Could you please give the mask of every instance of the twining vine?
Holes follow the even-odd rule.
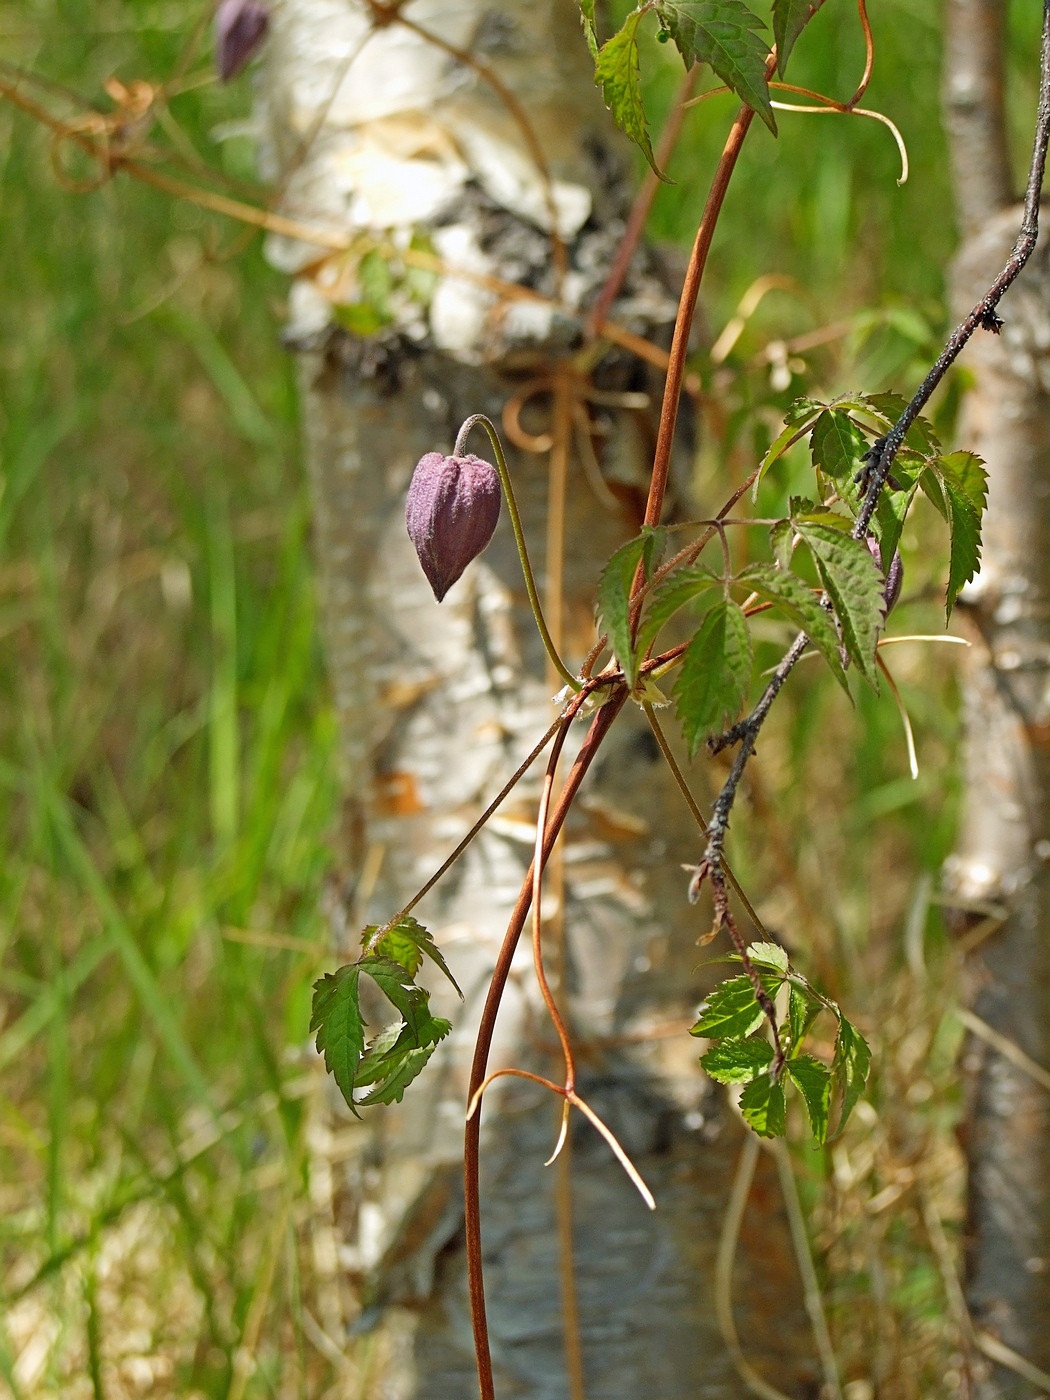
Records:
[[[589,767],[628,701],[642,707],[704,841],[682,896],[694,901],[707,880],[713,890],[713,936],[725,929],[739,970],[709,994],[690,1033],[712,1043],[699,1060],[711,1078],[740,1088],[739,1112],[760,1137],[785,1135],[788,1087],[798,1092],[815,1140],[822,1144],[841,1131],[864,1088],[871,1060],[870,1047],[841,1008],[810,982],[763,926],[726,861],[725,841],[739,785],[772,706],[798,661],[814,652],[848,695],[851,671],[877,692],[882,675],[897,692],[876,648],[901,586],[899,542],[909,510],[922,493],[949,526],[950,554],[945,613],[977,572],[988,479],[972,451],[945,452],[921,410],[975,331],[1000,332],[998,305],[1034,250],[1050,123],[1050,0],[1044,0],[1038,116],[1021,228],[1010,258],[983,298],[955,330],[910,402],[892,393],[850,393],[828,401],[798,398],[786,413],[782,431],[741,488],[683,544],[661,522],[691,325],[713,235],[735,166],[755,115],[776,135],[776,108],[878,116],[857,106],[872,74],[873,49],[864,0],[857,1],[866,44],[865,74],[845,104],[782,82],[792,47],[824,0],[772,0],[773,48],[762,38],[763,22],[740,0],[645,0],[601,43],[593,0],[579,0],[584,37],[594,59],[596,81],[618,125],[639,146],[652,170],[588,323],[588,336],[631,347],[667,371],[642,531],[613,554],[596,582],[598,639],[578,674],[560,657],[540,604],[504,452],[495,426],[479,414],[464,422],[452,453],[429,452],[418,466],[408,495],[407,527],[438,602],[491,539],[504,500],[510,512],[534,619],[552,665],[565,682],[559,716],[444,864],[388,923],[365,928],[359,958],[316,983],[310,1031],[350,1109],[399,1102],[452,1026],[429,1010],[429,993],[416,979],[427,961],[459,988],[431,934],[411,913],[549,745],[550,749],[537,820],[535,853],[509,921],[481,1015],[469,1083],[465,1148],[466,1246],[481,1400],[495,1397],[484,1296],[479,1185],[480,1109],[485,1088],[500,1074],[538,1081],[563,1100],[561,1150],[571,1107],[584,1114],[605,1139],[650,1207],[653,1197],[611,1131],[578,1094],[572,1045],[545,978],[540,912],[544,871]],[[704,64],[742,100],[708,193],[685,276],[669,355],[642,343],[607,319],[679,125],[654,154],[641,94],[638,33],[647,22],[680,52],[687,71],[676,122]],[[143,164],[131,138],[134,103],[148,111],[152,93],[111,89],[118,114],[59,122],[24,92],[21,80],[0,92],[98,161],[101,181],[119,169],[242,220],[345,250],[348,241],[211,192],[194,191]],[[487,1071],[494,1026],[516,948],[531,910],[535,972],[565,1060],[561,1084],[517,1068]],[[237,76],[266,37],[270,14],[263,0],[222,0],[215,15],[216,65],[224,81]],[[733,510],[799,442],[807,445],[813,470],[811,495],[791,497],[774,522],[734,517]],[[672,705],[689,758],[736,749],[729,773],[706,819],[697,806],[656,711]],[[800,629],[755,701],[741,718],[754,684],[750,618],[770,610]],[[392,251],[374,242],[359,247],[361,334],[390,291]],[[361,977],[368,977],[397,1013],[394,1022],[369,1039],[360,1001]],[[736,569],[729,539],[739,529],[766,531],[769,559]],[[572,723],[589,715],[589,730],[559,788],[557,766]],[[806,1051],[808,1036],[821,1016],[836,1024],[832,1062]],[[395,252],[403,268],[446,271],[424,244]],[[691,613],[696,623],[687,643],[663,646],[665,628]],[[404,22],[399,5],[368,0],[375,27]],[[468,433],[485,431],[497,463],[466,453]],[[821,105],[805,109],[773,101],[771,87],[804,94]],[[732,888],[760,936],[749,944],[732,910]],[[458,50],[447,50],[512,100],[492,71]],[[514,105],[529,148],[550,185],[526,115]],[[551,254],[561,267],[565,252],[555,237]],[[537,295],[499,285],[503,295]]]

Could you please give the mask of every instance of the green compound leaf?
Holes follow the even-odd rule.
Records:
[[[424,956],[432,959],[463,999],[462,992],[429,930],[410,915],[405,915],[380,935],[380,925],[367,926],[362,937],[364,952],[395,961],[413,977],[418,973]]]
[[[651,593],[639,628],[637,640],[637,653],[639,657],[644,657],[649,648],[668,621],[684,606],[706,590],[721,583],[720,579],[703,565],[697,565],[676,570]]]
[[[871,1062],[871,1050],[865,1039],[846,1017],[840,1014],[832,1071],[833,1076],[841,1091],[841,1106],[835,1136],[841,1133],[866,1084]]]
[[[826,1140],[828,1131],[832,1084],[832,1075],[828,1068],[812,1056],[804,1055],[789,1060],[786,1067],[788,1073],[803,1095],[814,1136],[821,1146]]]
[[[674,691],[677,701],[677,712],[691,757],[707,736],[719,731],[735,718],[747,693],[752,673],[751,639],[742,609],[732,601],[720,601],[708,613],[701,627],[687,647]]]
[[[782,1083],[773,1083],[768,1074],[762,1074],[744,1088],[739,1101],[739,1108],[746,1122],[762,1137],[773,1138],[783,1136],[786,1130],[786,1100]]]
[[[876,644],[884,619],[883,577],[865,543],[854,539],[840,528],[814,514],[805,514],[791,517],[796,529],[810,549],[840,625],[844,645],[863,676],[877,693]]]
[[[748,567],[740,576],[740,582],[764,599],[772,603],[775,609],[786,616],[807,635],[812,643],[827,661],[839,683],[849,692],[840,654],[840,643],[831,616],[821,605],[819,598],[796,574],[762,564]]]
[[[360,1013],[359,998],[360,964],[351,964],[326,975],[315,983],[309,1031],[316,1032],[316,1050],[323,1054],[326,1070],[332,1074],[349,1107],[356,1114],[353,1095],[358,1065],[364,1050],[364,1021]]]
[[[723,1084],[748,1083],[764,1071],[768,1071],[773,1059],[773,1048],[769,1042],[761,1039],[748,1039],[726,1038],[701,1057],[700,1064],[709,1076]]]
[[[420,1074],[436,1048],[435,1042],[424,1046],[406,1049],[384,1069],[381,1080],[361,1101],[363,1106],[401,1102],[406,1088]],[[451,1029],[449,1022],[443,1022],[447,1028]]]
[[[987,501],[988,478],[981,458],[972,452],[958,452],[934,459],[920,478],[920,484],[948,523],[950,534],[950,566],[946,600],[946,614],[949,619],[957,597],[963,586],[976,575],[980,561],[982,520]]]
[[[639,652],[631,643],[630,620],[630,593],[638,565],[642,564],[646,578],[650,576],[663,547],[664,531],[645,528],[642,533],[619,548],[612,556],[599,577],[597,593],[597,611],[600,628],[607,634],[610,646],[625,675],[630,690],[636,684]]]
[[[708,63],[727,86],[756,111],[775,136],[777,129],[764,68],[769,54],[768,45],[753,31],[764,28],[763,22],[739,0],[658,0],[656,8],[660,21],[675,43],[688,69],[695,62]]]
[[[595,81],[602,89],[604,100],[621,130],[640,147],[655,175],[666,183],[673,183],[657,167],[651,145],[641,93],[637,33],[644,11],[638,10],[629,15],[621,30],[601,47],[595,59]]]
[[[689,1032],[693,1035],[717,1039],[725,1037],[742,1038],[750,1034],[763,1021],[764,1013],[756,1001],[754,991],[747,976],[743,975],[729,979],[718,986],[706,999],[700,1009],[699,1019]]]
[[[803,29],[822,4],[824,0],[774,0],[772,13],[774,37],[777,46],[779,75],[783,78],[790,53]]]
[[[813,464],[836,482],[851,480],[862,465],[860,460],[868,447],[867,439],[847,413],[829,409],[818,418],[812,432],[811,447]]]

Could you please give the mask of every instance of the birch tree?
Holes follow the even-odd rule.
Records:
[[[554,718],[552,678],[530,622],[506,514],[493,544],[437,609],[403,530],[404,498],[414,463],[428,450],[448,451],[459,424],[472,412],[511,422],[511,469],[555,641],[576,666],[594,642],[594,585],[604,560],[637,528],[651,458],[656,371],[620,345],[599,337],[590,365],[575,352],[620,242],[631,193],[630,171],[595,84],[577,13],[554,0],[500,7],[432,0],[395,10],[328,0],[289,0],[275,15],[263,96],[272,178],[284,184],[283,212],[353,235],[347,255],[319,260],[316,246],[271,237],[270,256],[295,277],[289,336],[299,355],[329,662],[342,730],[347,948],[362,926],[387,919],[438,866]],[[687,1029],[702,988],[696,972],[700,914],[684,900],[680,865],[697,857],[692,822],[641,718],[618,725],[570,823],[547,903],[550,936],[563,938],[561,988],[591,1102],[613,1127],[660,1203],[650,1214],[596,1134],[581,1127],[555,1169],[543,1171],[558,1121],[538,1091],[514,1081],[488,1103],[483,1155],[484,1251],[494,1363],[501,1395],[688,1397],[738,1385],[713,1306],[715,1255],[740,1133],[699,1073]],[[376,1394],[460,1400],[476,1386],[464,1276],[460,1174],[467,1071],[483,993],[533,844],[538,779],[527,778],[420,909],[466,996],[435,989],[433,1007],[455,1023],[416,1093],[368,1118],[349,1176],[356,1215],[343,1243],[363,1308],[354,1321],[378,1349]],[[763,1161],[753,1248],[743,1322],[766,1315],[749,1358],[793,1393],[815,1370],[775,1184]],[[500,1015],[493,1062],[543,1068],[551,1059],[538,996],[519,954]],[[660,337],[676,306],[643,249],[635,256],[611,315],[633,337]],[[684,434],[675,453],[689,467]]]
[[[980,574],[964,596],[975,642],[965,680],[966,750],[964,815],[959,843],[948,873],[954,896],[971,909],[977,939],[969,969],[976,1020],[964,1059],[970,1098],[965,1140],[969,1164],[968,1300],[984,1349],[994,1360],[980,1394],[1016,1398],[1031,1394],[1031,1378],[1018,1371],[1017,1356],[1050,1371],[1050,1197],[1046,1170],[1050,1155],[1050,1099],[1032,1067],[1050,1064],[1050,930],[1048,914],[1050,840],[1047,661],[1050,656],[1050,519],[1046,465],[1050,451],[1050,271],[1045,244],[1027,266],[1008,302],[1000,335],[981,337],[968,360],[973,373],[959,435],[988,461],[990,487]],[[953,298],[959,310],[972,304],[1010,252],[1020,222],[1007,143],[1004,89],[1006,7],[992,0],[952,0],[947,9],[944,97],[962,245],[953,272]]]

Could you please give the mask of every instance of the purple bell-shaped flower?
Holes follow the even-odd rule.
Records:
[[[468,565],[490,542],[500,515],[501,493],[498,473],[490,463],[473,455],[449,456],[434,452],[423,455],[413,474],[406,503],[406,527],[436,599],[440,602]]]

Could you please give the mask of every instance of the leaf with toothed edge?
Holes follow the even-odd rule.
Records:
[[[767,1041],[759,1038],[743,1039],[726,1037],[700,1058],[700,1065],[710,1077],[723,1084],[748,1083],[764,1071],[768,1071],[773,1059],[773,1046]]]
[[[637,33],[644,11],[639,10],[629,15],[620,31],[599,48],[595,61],[595,82],[601,87],[604,99],[618,126],[642,151],[651,168],[662,182],[673,183],[657,167],[651,144],[641,93]]]
[[[663,628],[680,609],[713,586],[718,586],[722,581],[704,565],[679,568],[668,577],[651,593],[638,631],[637,650],[639,656],[644,656]]]
[[[353,964],[326,975],[315,983],[311,1018],[309,1030],[316,1033],[316,1050],[323,1054],[326,1070],[332,1074],[351,1111],[357,1113],[353,1098],[357,1068],[364,1050],[364,1021],[360,1011],[359,998],[360,966]]]
[[[836,482],[851,479],[856,473],[868,444],[864,435],[846,413],[830,409],[820,415],[812,429],[811,450],[814,465]]]
[[[724,981],[709,994],[701,1008],[698,1020],[690,1030],[691,1035],[718,1039],[726,1037],[735,1038],[746,1037],[760,1025],[765,1014],[757,1001],[750,979],[744,974]],[[775,995],[782,979],[769,978],[766,989],[771,996]]]
[[[686,649],[674,691],[683,734],[692,757],[702,741],[735,719],[747,694],[752,672],[752,647],[746,619],[740,606],[730,601],[721,601],[712,607]]]
[[[962,451],[935,458],[920,478],[922,488],[948,523],[950,534],[950,554],[949,577],[946,595],[946,612],[949,619],[957,597],[963,586],[975,577],[980,562],[982,519],[987,501],[988,478],[981,458],[974,453]]]
[[[366,927],[362,935],[362,946],[366,953],[373,953],[381,957],[391,959],[406,969],[413,978],[417,974],[424,955],[434,962],[450,982],[462,999],[462,992],[429,930],[410,915],[406,915],[384,931],[377,924]]]
[[[765,72],[769,52],[768,45],[753,31],[764,28],[764,23],[739,0],[657,0],[657,15],[678,49],[687,68],[696,62],[709,64],[722,81],[759,115],[774,136],[778,134]]]
[[[580,0],[581,21],[584,31],[587,44],[593,60],[597,61],[599,50],[596,34],[595,0]]]
[[[769,1138],[782,1137],[786,1130],[786,1101],[782,1082],[773,1083],[768,1073],[762,1073],[747,1086],[740,1097],[738,1106],[745,1120],[759,1136]]]
[[[747,567],[739,577],[739,582],[748,587],[790,619],[809,639],[829,664],[836,679],[848,694],[848,686],[840,655],[840,642],[830,615],[821,605],[820,598],[794,573],[761,564]]]
[[[786,1066],[787,1072],[802,1093],[815,1139],[821,1145],[826,1141],[829,1123],[832,1082],[832,1075],[828,1068],[812,1056],[804,1055],[790,1059]]]
[[[823,3],[823,0],[774,0],[772,14],[774,36],[777,48],[779,76],[783,78],[788,60],[795,43],[807,24]]]
[[[624,672],[629,689],[633,689],[637,678],[638,657],[645,654],[632,645],[630,622],[630,593],[640,563],[648,580],[651,576],[664,544],[665,531],[646,527],[642,533],[619,548],[608,561],[599,578],[597,593],[597,613],[600,625],[607,635],[610,647]]]
[[[865,1039],[846,1017],[840,1014],[832,1071],[833,1076],[841,1091],[841,1108],[834,1136],[838,1136],[842,1131],[866,1084],[871,1062],[871,1051]]]
[[[884,578],[864,541],[856,539],[818,513],[792,514],[792,523],[809,548],[840,625],[844,646],[863,676],[877,693],[879,689],[876,662],[876,643],[885,618]]]

